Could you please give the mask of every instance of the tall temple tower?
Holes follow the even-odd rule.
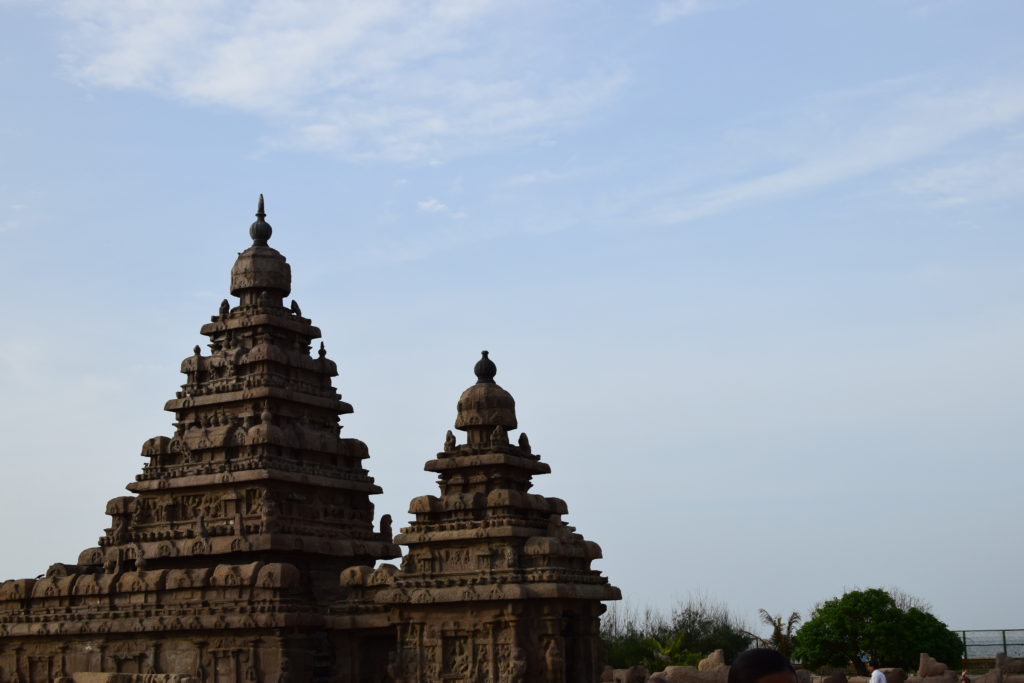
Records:
[[[363,650],[394,648],[392,631],[378,623],[367,631],[351,619],[343,632],[334,632],[326,622],[328,604],[345,596],[337,578],[344,568],[401,556],[388,527],[374,531],[372,495],[382,492],[362,466],[369,453],[362,441],[340,437],[339,416],[352,412],[331,384],[338,371],[321,344],[314,354],[310,343],[322,335],[294,302],[284,303],[291,290],[291,271],[285,257],[267,244],[272,232],[261,196],[250,234],[253,244],[239,255],[231,271],[230,293],[239,298],[236,306],[225,300],[200,333],[209,338],[207,354],[198,345],[180,367],[187,380],[165,408],[174,414],[174,435],[151,438],[141,449],[148,462],[128,488],[134,495],[115,498],[106,505],[112,523],[95,547],[82,552],[76,564],[54,564],[40,580],[7,581],[0,586],[0,681],[53,681],[76,671],[189,674],[201,681],[308,681],[346,674],[345,680],[375,680],[352,672],[358,664],[335,661],[339,641],[353,641]]]

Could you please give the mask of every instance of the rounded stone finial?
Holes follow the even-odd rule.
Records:
[[[471,433],[471,443],[481,443],[488,442],[495,427],[500,426],[507,431],[517,428],[514,398],[494,381],[497,370],[496,365],[490,360],[488,351],[481,351],[481,358],[474,366],[477,382],[464,391],[459,400],[457,407],[456,428]]]
[[[489,352],[483,349],[481,359],[474,365],[474,372],[478,379],[477,383],[494,383],[494,378],[497,372],[496,365],[489,358]]]
[[[259,195],[258,206],[256,214],[257,220],[251,224],[249,231],[250,236],[253,241],[253,246],[267,246],[272,233],[272,228],[270,224],[265,221],[264,198],[262,194]]]

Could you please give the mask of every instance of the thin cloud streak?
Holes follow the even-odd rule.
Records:
[[[430,213],[435,213],[447,211],[449,209],[445,204],[434,198],[430,198],[423,201],[417,202],[418,208],[422,211]]]
[[[665,24],[711,10],[724,9],[738,4],[738,0],[666,0],[659,3],[655,10],[654,21],[658,24]]]
[[[991,156],[975,158],[960,163],[933,168],[906,178],[897,183],[898,189],[908,194],[929,197],[937,207],[950,207],[1017,197],[1024,195],[1024,151],[1018,149]]]
[[[786,169],[713,189],[686,194],[681,200],[664,200],[649,213],[653,223],[678,224],[720,213],[751,202],[777,199],[831,185],[918,158],[938,150],[956,140],[987,129],[1015,122],[1024,116],[1024,84],[1002,81],[942,96],[923,91],[906,96],[887,112],[837,140],[834,135],[824,135],[819,150],[812,156]]]

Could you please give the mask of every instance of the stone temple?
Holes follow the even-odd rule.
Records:
[[[53,563],[41,578],[0,582],[0,683],[58,681],[338,682],[592,683],[601,677],[599,619],[605,600],[619,599],[619,591],[589,565],[602,551],[564,522],[565,501],[529,493],[533,476],[550,472],[523,432],[512,442],[508,433],[518,427],[513,397],[495,382],[496,367],[485,352],[474,368],[477,380],[458,400],[455,428],[466,433],[464,444],[449,430],[441,451],[424,468],[438,474],[439,495],[424,495],[410,502],[413,521],[394,538],[388,514],[375,529],[372,495],[382,492],[363,464],[370,455],[363,441],[340,437],[339,417],[353,411],[331,384],[338,367],[314,341],[322,335],[290,296],[291,272],[285,257],[272,247],[261,196],[249,246],[231,268],[230,295],[200,332],[209,339],[207,354],[198,346],[180,365],[186,381],[164,408],[174,414],[173,436],[157,436],[143,443],[144,467],[125,495],[106,503],[111,527],[73,563]]]

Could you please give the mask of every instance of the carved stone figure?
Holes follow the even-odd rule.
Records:
[[[504,672],[503,683],[525,683],[528,665],[525,651],[521,648],[515,648],[506,662]]]
[[[564,662],[560,648],[555,638],[550,638],[545,649],[545,664],[548,683],[561,683],[564,679]]]
[[[525,432],[521,432],[518,439],[518,447],[528,454],[532,453],[530,443],[527,435]]]
[[[508,437],[506,429],[500,425],[496,425],[490,435],[490,443],[492,447],[499,448],[508,445]]]

